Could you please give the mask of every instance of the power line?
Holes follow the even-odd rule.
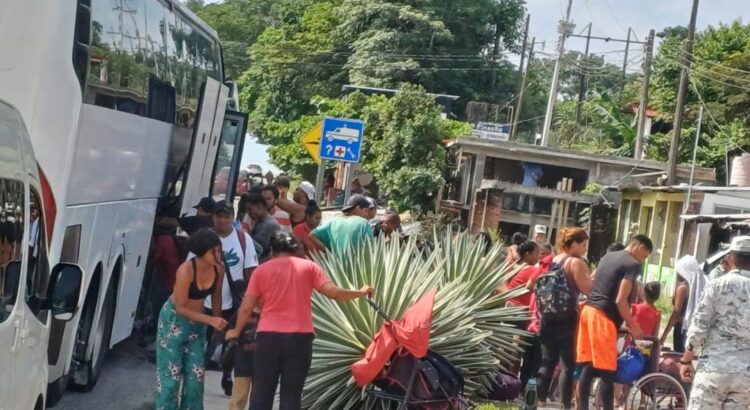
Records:
[[[604,0],[605,4],[609,11],[612,15],[615,21],[623,30],[624,31],[629,31],[620,21],[616,13],[615,13],[608,0]]]
[[[274,67],[288,65],[295,65],[352,69],[357,70],[383,68],[383,65],[376,67],[372,65],[358,64],[343,64],[323,63],[304,61],[298,61],[278,60],[276,61],[268,60],[254,62],[250,65],[265,67]],[[455,71],[468,72],[497,71],[498,67],[426,67],[420,66],[418,67],[398,66],[396,61],[391,63],[386,62],[388,70],[400,70],[405,71],[409,70],[416,71]]]
[[[702,105],[712,122],[719,130],[721,132],[728,134],[724,129],[723,126],[718,123],[705,102],[694,81],[691,78],[691,84]],[[735,149],[738,149],[745,153],[748,153],[742,147],[730,140],[727,142],[731,142]]]
[[[699,66],[689,67],[683,64],[673,61],[681,68],[685,68],[689,70],[689,72],[701,79],[709,81],[729,87],[750,92],[750,87],[744,87],[736,84],[732,84],[714,77],[711,75],[717,75],[721,76],[720,73],[701,71],[704,70]],[[750,79],[743,79],[725,76],[721,78],[727,79],[750,82]]]
[[[693,54],[690,54],[691,58],[695,59],[693,61],[698,60],[703,62],[703,63],[722,68],[730,71],[737,72],[750,75],[750,71],[746,70],[739,69],[731,67],[728,67],[722,64],[710,61],[711,60],[704,59]]]

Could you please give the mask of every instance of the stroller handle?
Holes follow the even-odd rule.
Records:
[[[392,320],[390,318],[379,305],[376,304],[369,295],[368,295],[366,299],[365,299],[367,302],[378,314],[380,316],[387,321],[388,321]]]

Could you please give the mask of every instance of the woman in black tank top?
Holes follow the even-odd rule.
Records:
[[[561,399],[564,409],[571,409],[573,396],[573,374],[575,367],[575,338],[578,318],[576,313],[572,318],[553,322],[542,320],[539,337],[542,351],[542,365],[539,371],[540,384],[538,394],[539,406],[544,407],[550,391],[550,386],[554,370],[559,361],[560,371],[559,382],[561,394]],[[558,242],[557,247],[558,254],[554,259],[554,263],[562,265],[573,295],[577,296],[579,293],[588,294],[592,288],[588,268],[583,258],[587,251],[589,237],[585,230],[578,228],[565,228],[557,233]]]
[[[157,355],[157,375],[156,408],[171,409],[176,410],[180,408],[202,409],[206,326],[209,325],[220,331],[226,329],[227,323],[221,316],[221,285],[223,281],[223,266],[221,262],[221,241],[217,234],[207,229],[201,229],[194,233],[187,242],[188,250],[197,256],[181,264],[177,271],[175,287],[171,297],[161,309],[158,324],[156,349]],[[212,297],[215,310],[213,315],[203,314],[203,302],[208,295]]]

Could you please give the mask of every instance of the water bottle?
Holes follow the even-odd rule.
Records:
[[[527,383],[524,393],[524,399],[522,405],[522,410],[536,410],[537,408],[538,397],[537,392],[537,381],[535,378],[531,378]]]

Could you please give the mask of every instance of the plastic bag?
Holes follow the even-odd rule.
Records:
[[[645,365],[645,358],[641,352],[634,346],[628,346],[622,354],[618,357],[617,361],[616,382],[622,384],[629,384],[635,381],[642,375]]]

